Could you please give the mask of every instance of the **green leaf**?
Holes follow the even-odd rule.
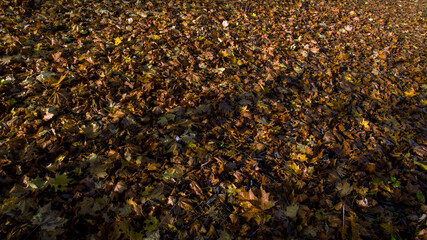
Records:
[[[163,126],[167,125],[168,123],[168,121],[166,117],[160,117],[158,121],[156,122],[159,124]]]
[[[237,191],[237,187],[233,184],[232,184],[228,186],[227,192],[229,197],[233,196],[237,194],[236,189]]]
[[[376,178],[371,181],[374,183],[379,183],[383,181],[383,180],[379,178]]]
[[[154,188],[153,186],[146,186],[144,190],[141,194],[143,196],[148,196]]]
[[[65,191],[68,189],[67,187],[70,181],[71,183],[72,179],[69,179],[65,174],[63,175],[56,175],[55,178],[49,178],[48,183],[55,188],[55,192],[59,190],[60,191]]]
[[[144,239],[143,236],[142,232],[137,232],[133,230],[130,230],[129,235],[130,240],[139,240]]]
[[[145,226],[144,225],[144,230],[152,232],[153,231],[157,230],[159,222],[157,218],[155,217],[151,217],[150,219],[146,219],[144,222]]]
[[[400,187],[401,182],[399,181],[395,181],[397,182],[393,182],[392,185],[395,189],[396,188]]]
[[[419,190],[416,194],[417,199],[420,203],[424,204],[425,202],[425,197],[422,192],[422,191]]]
[[[177,228],[173,225],[172,224],[168,224],[168,229],[173,232],[177,232],[178,231]]]
[[[168,113],[163,116],[169,121],[174,121],[175,119],[175,115],[170,113]]]

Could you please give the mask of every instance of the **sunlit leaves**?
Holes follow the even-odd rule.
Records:
[[[158,35],[152,35],[151,38],[155,41],[157,41],[161,39],[162,38]]]
[[[298,160],[304,162],[308,160],[307,156],[305,155],[307,154],[298,154],[297,157]]]
[[[362,119],[360,123],[365,129],[369,129],[369,121],[368,121],[364,119],[363,120]]]
[[[406,233],[408,238],[421,238],[420,211],[425,203],[423,176],[426,170],[425,121],[424,46],[420,5],[393,2],[383,9],[381,1],[372,1],[366,4],[348,1],[307,2],[265,1],[261,4],[238,1],[203,1],[183,2],[141,1],[120,3],[71,1],[52,5],[50,1],[25,1],[10,6],[0,1],[3,25],[1,50],[0,103],[0,156],[1,212],[5,222],[0,229],[14,238],[30,237],[39,238],[69,238],[76,235],[105,236],[116,239],[208,238],[212,239],[283,238],[392,238],[398,233]],[[28,2],[37,6],[24,6]]]
[[[116,37],[114,40],[114,45],[116,45],[116,46],[121,44],[122,43],[122,39],[120,37]]]
[[[417,91],[416,93],[414,89],[410,89],[410,90],[404,92],[405,96],[408,97],[413,97],[418,95]]]
[[[267,193],[261,186],[261,192],[260,207],[262,210],[266,210],[271,208],[274,207],[276,202],[275,201],[271,201],[269,195],[270,197],[270,193]]]
[[[236,195],[237,193],[237,187],[233,184],[232,184],[228,186],[227,192],[230,197]]]

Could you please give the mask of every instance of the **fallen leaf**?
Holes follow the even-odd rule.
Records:
[[[336,185],[336,188],[339,193],[340,197],[344,197],[351,193],[353,189],[353,187],[347,182],[341,183],[341,182]]]
[[[299,204],[292,204],[294,205],[290,205],[286,207],[285,215],[288,217],[292,218],[296,218],[299,208]]]

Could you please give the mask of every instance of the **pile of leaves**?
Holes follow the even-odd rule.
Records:
[[[427,102],[426,31],[427,7],[425,1],[344,0],[258,1],[177,0],[171,1],[25,0],[21,1],[3,0],[0,5],[0,234],[8,239],[200,239],[403,239],[426,238],[427,141],[426,106]]]

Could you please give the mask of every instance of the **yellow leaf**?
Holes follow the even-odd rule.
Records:
[[[133,199],[134,198],[129,198],[131,199],[126,200],[126,203],[129,205],[134,207],[138,205]]]
[[[307,156],[305,155],[307,154],[298,154],[297,157],[298,160],[304,162],[308,160]]]
[[[130,63],[131,61],[131,57],[129,56],[124,56],[123,58],[126,63]]]
[[[404,93],[406,97],[413,97],[419,94],[415,92],[414,89],[409,90],[411,91],[405,91]]]
[[[152,38],[154,41],[160,40],[162,38],[158,35],[153,35]]]
[[[369,121],[364,120],[360,123],[365,129],[369,129]]]
[[[289,164],[289,168],[295,172],[295,173],[299,173],[300,171],[300,169],[298,165],[294,162],[290,165]]]
[[[121,38],[117,37],[114,39],[115,43],[116,46],[120,44],[122,42]]]
[[[227,192],[229,196],[233,196],[237,194],[236,189],[237,191],[237,187],[233,184],[232,184],[228,186]]]
[[[427,171],[427,165],[417,161],[414,161],[414,164],[420,167],[424,170]]]

